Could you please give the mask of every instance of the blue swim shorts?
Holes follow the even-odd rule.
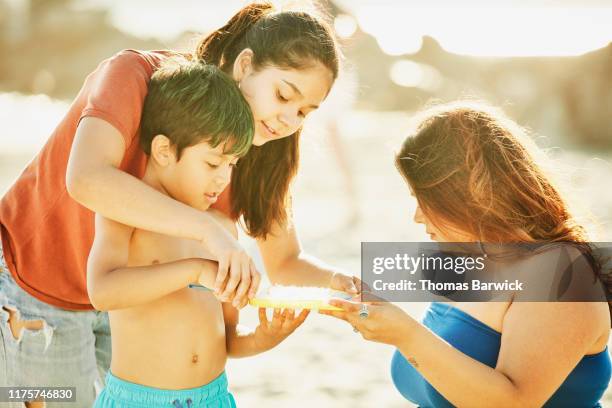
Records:
[[[234,399],[228,390],[228,382],[225,372],[209,383],[200,387],[180,390],[164,390],[128,382],[116,377],[109,371],[106,377],[106,386],[95,401],[94,408],[155,408],[159,407],[172,408],[237,408]]]

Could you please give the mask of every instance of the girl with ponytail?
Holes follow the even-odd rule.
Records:
[[[331,302],[345,311],[324,313],[349,321],[366,339],[390,344],[397,348],[390,367],[394,384],[403,396],[419,406],[436,407],[510,406],[515,407],[600,407],[599,401],[609,385],[612,367],[607,347],[611,322],[605,287],[606,278],[593,285],[597,296],[576,302],[525,301],[520,290],[490,302],[432,302],[422,322],[417,322],[392,303],[372,302],[367,319],[359,319],[360,303],[339,300]],[[394,163],[418,203],[413,221],[423,224],[433,240],[438,242],[473,243],[488,256],[489,265],[499,265],[527,286],[539,279],[546,282],[561,260],[560,253],[569,254],[572,261],[583,260],[585,267],[573,277],[587,287],[603,274],[589,244],[586,229],[576,221],[564,199],[537,162],[538,150],[522,128],[494,108],[471,102],[456,102],[430,108],[418,116],[418,126],[402,145]],[[516,247],[524,244],[536,249],[517,259]]]
[[[103,383],[110,361],[110,333],[107,313],[95,311],[88,296],[85,276],[88,256],[94,238],[94,213],[134,228],[197,241],[218,265],[214,292],[217,297],[241,309],[256,292],[260,276],[249,256],[224,225],[242,218],[247,232],[258,240],[269,277],[274,282],[328,287],[357,293],[356,280],[303,255],[289,216],[289,186],[298,169],[300,131],[305,117],[326,98],[339,72],[339,52],[329,27],[321,18],[299,11],[275,11],[268,3],[246,5],[221,28],[203,38],[188,59],[217,66],[235,81],[249,105],[255,121],[254,146],[237,164],[226,192],[213,198],[215,211],[200,212],[142,183],[148,157],[138,143],[143,106],[152,74],[172,60],[187,58],[172,51],[147,51],[125,50],[102,62],[87,78],[74,102],[36,158],[28,166],[0,202],[0,273],[0,320],[5,348],[11,353],[12,363],[0,369],[0,378],[7,378],[9,384],[31,385],[52,384],[78,387],[77,407],[93,404],[95,379]],[[22,339],[19,348],[15,349],[21,309],[37,312],[31,316],[45,334],[45,348],[23,343],[41,340],[33,335]],[[57,371],[57,360],[72,362]],[[98,368],[88,364],[96,356]],[[85,343],[88,349],[73,352]]]
[[[322,286],[358,293],[358,281],[302,255],[298,239],[288,215],[290,203],[289,186],[298,169],[300,132],[305,117],[317,108],[327,95],[339,72],[339,52],[330,29],[322,21],[307,13],[295,11],[275,12],[270,4],[253,4],[244,8],[223,26],[200,41],[192,58],[217,65],[235,79],[251,107],[255,122],[255,135],[252,149],[238,162],[232,177],[230,188],[221,198],[233,220],[242,219],[247,233],[257,239],[269,277],[273,282],[287,284]],[[219,280],[225,276],[220,272]]]

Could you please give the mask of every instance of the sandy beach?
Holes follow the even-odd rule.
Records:
[[[423,228],[412,221],[415,204],[393,164],[393,154],[408,130],[409,114],[396,112],[378,113],[354,111],[341,116],[338,123],[356,187],[356,197],[351,197],[345,190],[345,182],[325,133],[321,118],[314,117],[303,136],[302,165],[293,189],[295,223],[306,251],[357,276],[360,272],[360,242],[365,241],[425,241],[429,239]],[[413,406],[402,398],[392,384],[389,369],[393,348],[365,341],[346,323],[313,312],[301,328],[277,348],[256,357],[229,361],[227,371],[232,390],[240,407],[279,407],[408,407]],[[580,153],[571,149],[563,149],[554,156],[567,170],[574,196],[582,198],[597,218],[603,231],[610,225],[612,214],[612,192],[603,188],[602,181],[612,178],[612,159],[604,157],[594,160],[595,153]],[[0,192],[4,192],[33,154],[27,153],[3,155],[0,161]],[[246,307],[241,314],[241,321],[254,328],[257,321],[256,308]],[[428,304],[401,304],[414,318],[419,318]],[[257,256],[253,242],[243,237],[242,241]],[[353,208],[359,213],[358,219],[349,222],[349,217]],[[606,403],[612,404],[612,393],[607,393]],[[600,240],[612,240],[609,234],[600,236]]]

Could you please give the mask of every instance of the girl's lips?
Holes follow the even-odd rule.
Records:
[[[262,121],[261,123],[262,123],[264,127],[268,132],[269,133],[274,136],[278,135],[277,134],[276,131],[275,131],[266,125],[266,123]]]

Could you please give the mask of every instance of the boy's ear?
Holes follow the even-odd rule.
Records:
[[[233,70],[232,75],[235,81],[239,83],[243,78],[251,73],[253,69],[252,65],[254,53],[250,48],[246,48],[242,50],[236,58],[233,66]]]
[[[165,167],[171,164],[176,161],[175,151],[173,147],[170,142],[169,138],[162,134],[157,134],[153,139],[151,143],[151,159],[152,157],[159,166]]]

